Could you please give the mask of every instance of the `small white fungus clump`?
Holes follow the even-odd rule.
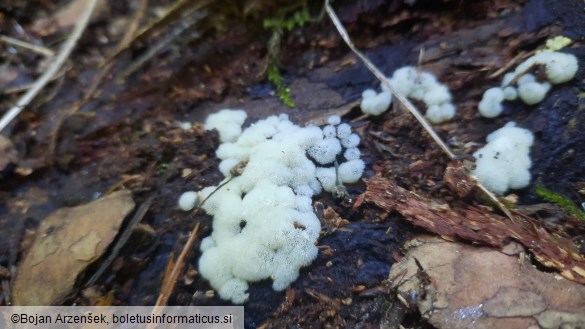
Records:
[[[504,90],[498,87],[494,87],[489,89],[485,92],[481,101],[478,106],[479,111],[481,115],[487,118],[493,118],[499,116],[503,110],[502,102],[505,98]]]
[[[530,173],[531,161],[529,156],[530,148],[534,139],[532,134],[529,130],[517,127],[514,122],[509,122],[508,124],[488,135],[487,140],[488,144],[473,154],[476,159],[476,167],[473,171],[473,175],[489,190],[494,193],[500,195],[504,194],[509,189],[520,189],[529,185],[531,177]]]
[[[367,89],[362,93],[362,97],[361,108],[363,113],[376,116],[381,114],[385,112],[389,107],[392,101],[392,95],[390,92],[384,91],[380,93],[376,93],[376,91],[372,89]]]
[[[519,97],[525,104],[529,105],[533,105],[541,102],[545,97],[547,93],[551,88],[551,84],[547,82],[540,83],[535,81],[530,82],[519,84],[517,93]]]
[[[575,55],[552,51],[544,51],[529,58],[518,66],[513,73],[508,73],[504,75],[501,88],[490,88],[484,93],[483,97],[478,106],[478,109],[481,115],[488,118],[493,118],[499,116],[503,110],[502,104],[503,100],[514,100],[519,97],[526,105],[534,105],[539,103],[544,99],[551,88],[551,84],[558,84],[566,82],[573,79],[578,69],[578,62]],[[543,69],[546,77],[546,81],[539,82],[534,75],[528,72],[539,67]],[[511,85],[514,80],[516,80],[516,86]]]
[[[524,73],[532,67],[537,65],[544,66],[546,77],[549,82],[553,84],[558,84],[570,81],[575,75],[578,70],[578,61],[575,55],[560,52],[544,51],[532,56],[518,66],[514,72],[515,76]]]
[[[396,70],[393,74],[389,81],[394,87],[407,97],[424,102],[427,107],[426,115],[430,122],[436,124],[450,120],[455,116],[456,108],[451,102],[451,94],[446,86],[438,82],[434,75],[428,72],[420,72],[414,67],[410,66],[406,66]],[[361,107],[363,113],[373,115],[379,115],[387,110],[392,100],[392,95],[389,89],[384,85],[382,85],[382,92],[378,94],[373,89],[368,89],[363,92]]]
[[[180,197],[178,203],[180,209],[184,211],[189,211],[193,209],[197,203],[198,201],[198,195],[196,192],[192,191],[187,191],[189,192],[184,192]]]
[[[207,130],[217,129],[220,134],[220,140],[222,143],[229,142],[233,142],[242,132],[242,126],[247,116],[246,112],[242,110],[235,110],[225,109],[213,115],[210,115],[205,122],[205,126]]]
[[[331,192],[335,191],[344,183],[353,183],[359,180],[363,173],[365,165],[358,150],[359,136],[352,133],[349,125],[341,124],[338,116],[331,116],[323,130],[316,126],[300,127],[292,123],[286,115],[272,116],[259,121],[242,131],[241,126],[246,118],[245,111],[223,110],[207,118],[207,129],[217,129],[223,142],[215,153],[221,160],[220,170],[226,178],[217,186],[205,187],[199,194],[199,200],[206,200],[201,206],[208,214],[213,216],[213,233],[201,241],[202,256],[199,261],[199,272],[218,292],[220,297],[238,304],[243,303],[249,298],[247,283],[272,278],[274,290],[283,290],[298,277],[300,268],[309,265],[317,255],[316,243],[321,229],[320,222],[313,210],[311,197],[320,193],[322,189]],[[182,209],[190,209],[194,192],[188,192],[181,197],[179,202]],[[237,164],[242,173],[232,177],[232,170]],[[342,159],[342,153],[347,161],[337,165],[337,161]]]

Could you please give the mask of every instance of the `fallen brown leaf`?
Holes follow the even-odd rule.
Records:
[[[414,303],[424,317],[436,328],[472,328],[476,329],[487,328],[582,328],[585,324],[585,287],[567,280],[557,278],[554,274],[541,272],[528,264],[519,265],[517,257],[505,255],[493,249],[448,242],[435,237],[422,237],[408,243],[413,246],[403,260],[393,266],[390,275],[393,286],[399,294]],[[425,282],[425,277],[431,280]]]
[[[90,264],[102,255],[115,237],[126,215],[135,207],[130,191],[119,191],[84,205],[71,208],[62,208],[49,215],[40,226],[33,244],[21,263],[19,264],[13,287],[13,300],[15,305],[60,305],[70,293],[74,286],[77,278]]]

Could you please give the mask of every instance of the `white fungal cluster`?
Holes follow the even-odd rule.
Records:
[[[530,172],[531,162],[529,154],[534,138],[532,134],[529,130],[517,127],[514,122],[509,122],[503,127],[495,131],[488,135],[487,140],[488,144],[473,154],[476,159],[476,167],[472,173],[486,188],[496,194],[501,195],[505,193],[508,189],[518,189],[526,187],[530,183],[531,177]]]
[[[392,101],[392,95],[390,91],[383,91],[379,93],[372,89],[365,89],[362,94],[361,108],[363,113],[376,116],[381,114],[387,111]]]
[[[356,183],[363,174],[365,164],[360,158],[359,144],[361,139],[337,116],[330,117],[324,129],[314,126],[300,127],[292,123],[286,115],[272,116],[259,121],[242,131],[241,125],[246,119],[246,112],[239,110],[223,110],[208,117],[207,128],[218,129],[222,142],[215,154],[222,160],[219,167],[226,179],[217,186],[206,187],[198,193],[200,198],[195,198],[191,192],[186,192],[178,201],[183,210],[194,206],[188,202],[208,199],[200,206],[213,218],[213,233],[201,242],[202,255],[199,261],[199,272],[218,291],[220,298],[243,304],[248,298],[248,283],[269,278],[273,280],[273,288],[278,291],[283,290],[298,277],[299,269],[310,264],[317,255],[316,243],[321,228],[319,220],[313,211],[311,198],[322,190],[335,191],[345,183]],[[240,169],[238,173],[232,172],[234,168]]]
[[[436,80],[434,75],[428,72],[420,72],[414,67],[410,66],[406,66],[396,70],[393,74],[389,81],[394,87],[407,97],[416,100],[424,102],[427,108],[426,115],[430,122],[436,124],[444,122],[453,118],[456,112],[456,108],[451,102],[452,97],[447,87]],[[391,91],[384,85],[382,85],[382,93],[377,93],[371,89],[365,90],[362,95],[362,102],[361,104],[362,112],[366,114],[379,115],[387,110],[392,100]]]
[[[519,97],[525,104],[532,105],[539,103],[543,100],[550,89],[552,84],[559,84],[572,80],[578,69],[578,63],[577,59],[574,55],[558,52],[548,51],[544,51],[529,58],[518,66],[514,72],[506,74],[503,79],[501,86],[488,89],[484,94],[482,99],[478,105],[478,109],[481,115],[488,118],[493,118],[499,116],[503,110],[502,102],[505,100],[514,100]],[[529,72],[536,68],[541,68],[547,81],[538,81],[535,75]],[[512,83],[515,82],[516,86]]]

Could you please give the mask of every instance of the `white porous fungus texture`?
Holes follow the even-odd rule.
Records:
[[[526,105],[534,105],[542,102],[551,88],[551,84],[558,84],[570,81],[575,75],[578,70],[578,60],[574,55],[559,52],[549,51],[544,51],[529,58],[519,65],[517,67],[514,72],[505,74],[502,81],[502,88],[490,88],[484,93],[483,97],[478,106],[478,109],[481,115],[488,118],[493,118],[499,116],[503,110],[502,100],[507,100],[511,101],[520,98]],[[529,73],[539,69],[543,69],[546,81],[538,81],[534,74]],[[494,90],[502,89],[502,97],[496,96]],[[516,79],[516,87],[512,84]]]
[[[353,159],[355,160],[350,160],[346,162],[339,165],[338,171],[339,179],[344,183],[354,183],[358,181],[361,177],[365,167],[365,165],[363,161],[359,159]]]
[[[393,87],[395,88],[407,97],[424,102],[427,107],[427,111],[426,115],[431,123],[438,124],[450,120],[455,116],[456,108],[451,102],[451,94],[446,86],[438,82],[434,75],[428,72],[420,72],[414,67],[410,66],[406,66],[396,70],[393,75],[389,80]],[[384,85],[382,85],[382,92],[378,94],[374,90],[370,89],[365,90],[362,94],[361,108],[363,113],[373,115],[379,115],[386,111],[391,103],[392,99],[392,95],[389,89]]]
[[[533,142],[533,135],[529,130],[517,127],[513,121],[501,128],[488,135],[487,140],[488,144],[473,154],[476,159],[476,167],[472,173],[487,189],[496,194],[501,195],[505,193],[508,189],[518,189],[523,188],[529,185],[531,177],[530,172],[531,162],[529,154],[531,146]]]
[[[308,154],[319,163],[322,164],[332,163],[336,158],[339,153],[342,149],[342,147],[339,139],[334,137],[326,137],[309,148]]]
[[[337,115],[333,115],[329,117],[328,120],[329,125],[335,126],[341,123],[341,117]]]
[[[300,127],[289,121],[287,115],[273,116],[259,121],[242,131],[241,127],[246,118],[245,112],[237,110],[223,110],[207,118],[206,129],[216,128],[219,132],[222,143],[215,153],[221,160],[220,170],[226,178],[222,187],[210,186],[198,192],[200,200],[206,200],[201,207],[213,218],[213,233],[201,242],[202,255],[199,261],[199,272],[218,292],[220,297],[238,304],[244,303],[248,298],[248,283],[265,279],[272,279],[274,290],[283,290],[298,277],[300,268],[309,265],[317,255],[316,243],[321,229],[319,220],[313,211],[311,197],[324,190],[333,192],[339,184],[357,182],[363,174],[365,165],[358,150],[359,136],[352,133],[349,125],[341,124],[338,116],[331,116],[323,129],[314,126]],[[242,161],[248,161],[242,173],[232,178],[230,170]],[[336,162],[346,160],[337,167]]]
[[[391,103],[392,99],[392,95],[390,92],[386,91],[380,93],[376,93],[373,89],[367,89],[362,93],[362,97],[361,108],[363,113],[372,115],[376,116],[381,114],[385,112],[389,107]]]
[[[242,126],[247,117],[246,111],[240,110],[235,110],[225,109],[208,117],[205,123],[206,130],[210,130],[217,129],[220,134],[220,139],[221,143],[232,142],[242,133]]]

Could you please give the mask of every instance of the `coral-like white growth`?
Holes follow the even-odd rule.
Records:
[[[372,115],[376,116],[381,114],[386,111],[389,107],[392,101],[392,93],[384,91],[378,94],[372,89],[367,89],[362,93],[362,97],[361,108],[363,113]]]
[[[333,125],[328,125],[323,128],[323,133],[326,138],[328,137],[331,138],[335,138],[337,134],[336,129]]]
[[[396,70],[393,75],[389,80],[393,87],[395,88],[407,97],[424,102],[427,107],[427,111],[426,115],[431,123],[438,124],[450,120],[455,116],[456,108],[451,102],[451,95],[447,87],[438,82],[434,75],[428,72],[420,72],[414,67],[410,66],[406,66]],[[372,89],[365,90],[362,95],[362,102],[361,104],[362,112],[366,114],[378,115],[384,112],[389,106],[392,99],[390,90],[384,85],[382,85],[382,91],[379,95]]]
[[[440,105],[431,105],[427,110],[426,116],[430,122],[436,124],[441,123],[447,121],[451,119],[455,116],[456,110],[455,106],[450,103],[444,103]]]
[[[503,110],[502,102],[505,96],[502,88],[495,87],[489,89],[485,92],[481,101],[478,106],[479,111],[482,116],[489,118],[493,118],[499,116]]]
[[[354,148],[349,148],[345,151],[344,156],[346,159],[347,160],[355,160],[360,158],[361,154],[358,148],[356,147]]]
[[[505,100],[512,101],[516,99],[517,99],[518,95],[516,88],[509,86],[504,88],[503,89],[503,95]]]
[[[344,123],[343,123],[338,126],[337,127],[337,137],[341,139],[349,137],[351,134],[351,128],[348,124]]]
[[[532,134],[529,130],[517,127],[514,122],[510,122],[503,127],[490,134],[487,138],[488,144],[473,154],[476,159],[476,167],[473,172],[474,176],[489,190],[499,195],[503,194],[509,189],[518,189],[526,187],[530,182],[531,177],[530,173],[531,161],[529,155],[530,148],[534,139]]]
[[[212,235],[203,239],[201,245],[202,255],[199,261],[199,272],[218,291],[220,298],[243,304],[248,298],[248,282],[272,278],[274,290],[283,290],[298,277],[300,268],[309,265],[317,254],[316,242],[321,228],[319,220],[313,211],[311,197],[322,191],[336,191],[341,183],[354,183],[362,176],[365,165],[358,150],[359,136],[352,133],[349,125],[340,123],[340,118],[334,115],[328,119],[329,124],[322,129],[312,126],[302,128],[289,121],[287,116],[272,116],[257,122],[242,132],[241,125],[245,119],[245,112],[224,110],[210,116],[207,121],[208,128],[217,128],[223,142],[215,153],[221,159],[220,170],[226,178],[220,185],[205,188],[199,192],[199,199],[204,201],[201,206],[208,214],[214,217]],[[179,202],[190,206],[192,194],[188,194]],[[348,160],[338,166],[336,161],[341,158],[341,153]],[[236,166],[241,172],[236,174],[231,170]],[[239,127],[234,127],[234,122],[239,122]]]
[[[361,177],[363,173],[365,166],[364,162],[358,159],[354,159],[341,164],[338,169],[339,179],[344,183],[354,183],[358,181]]]
[[[481,115],[488,118],[499,116],[503,109],[501,102],[504,100],[515,100],[518,96],[526,105],[533,105],[541,102],[551,88],[551,84],[558,84],[566,82],[573,79],[578,69],[578,60],[574,55],[552,51],[543,51],[529,58],[515,68],[515,72],[505,74],[502,81],[502,88],[496,89],[503,89],[502,98],[499,102],[501,104],[496,104],[496,97],[494,97],[494,88],[490,88],[485,92],[481,102],[478,104],[478,109]],[[538,67],[543,68],[547,81],[539,82],[534,75],[528,72]],[[516,80],[517,84],[517,88],[511,84]]]
[[[547,79],[551,84],[559,84],[572,80],[578,69],[578,60],[574,55],[565,53],[548,51],[544,51],[532,56],[518,66],[514,72],[516,76],[521,75],[536,65],[544,66]]]
[[[240,110],[236,110],[224,109],[224,110],[209,116],[205,123],[205,129],[210,130],[217,129],[220,134],[220,140],[222,143],[229,142],[233,142],[242,132],[242,126],[247,117],[246,111]]]
[[[308,154],[319,163],[322,164],[332,163],[336,159],[337,155],[341,152],[342,148],[341,144],[339,139],[332,137],[327,137],[316,144],[309,148]]]
[[[336,126],[334,125],[339,125],[341,122],[341,117],[337,115],[333,115],[329,117],[328,120],[329,125]]]
[[[529,105],[533,105],[541,102],[544,98],[551,87],[550,83],[545,82],[541,83],[536,82],[529,82],[518,85],[518,96],[525,104]]]
[[[341,145],[346,148],[354,148],[358,146],[360,142],[360,137],[356,134],[351,134],[346,138],[341,139]]]

